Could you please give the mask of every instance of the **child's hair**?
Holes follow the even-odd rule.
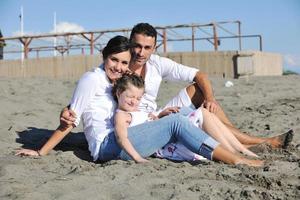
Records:
[[[118,101],[117,96],[117,92],[123,93],[126,89],[128,89],[129,84],[131,84],[136,87],[140,89],[144,89],[145,85],[144,86],[144,81],[142,77],[136,74],[131,72],[127,72],[120,78],[116,81],[114,86],[112,90],[112,93],[115,100]]]

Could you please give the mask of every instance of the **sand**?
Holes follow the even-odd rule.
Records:
[[[263,149],[259,155],[269,161],[266,166],[258,168],[242,166],[232,166],[221,163],[206,161],[194,163],[182,162],[178,163],[150,157],[151,163],[146,165],[136,164],[131,161],[112,161],[105,163],[95,163],[91,161],[83,136],[81,126],[77,128],[54,150],[47,156],[35,158],[29,157],[19,157],[14,155],[15,150],[21,147],[34,148],[40,147],[57,127],[61,108],[68,104],[76,82],[68,80],[56,80],[41,78],[24,79],[0,78],[0,183],[0,199],[125,199],[300,199],[300,160],[300,76],[268,77],[251,77],[247,79],[234,79],[211,78],[213,84],[216,97],[234,124],[243,131],[256,136],[273,136],[293,128],[295,132],[294,139],[291,146],[285,150],[281,149],[275,150]],[[186,84],[171,84],[165,81],[160,92],[159,102],[160,106]],[[232,81],[234,85],[228,88],[223,85],[228,80]]]

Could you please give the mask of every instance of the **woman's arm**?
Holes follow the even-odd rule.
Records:
[[[60,125],[64,127],[68,127],[69,125],[73,125],[76,120],[76,113],[72,110],[70,109],[70,105],[67,105],[69,106],[63,108],[60,114]]]
[[[73,128],[73,126],[70,126],[66,128],[62,126],[59,126],[49,139],[43,146],[40,150],[23,149],[17,151],[15,155],[35,156],[41,156],[46,155],[70,132]]]
[[[131,157],[135,162],[139,163],[148,162],[146,159],[142,158],[139,154],[134,148],[127,136],[128,136],[127,127],[128,129],[128,119],[131,117],[130,114],[123,112],[117,112],[115,115],[115,133],[117,141],[121,148],[125,150]]]

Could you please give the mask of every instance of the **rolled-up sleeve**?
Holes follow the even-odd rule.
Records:
[[[96,75],[95,73],[86,72],[79,81],[75,89],[70,103],[70,107],[76,114],[76,120],[74,123],[75,127],[79,125],[81,116],[90,103],[92,99],[96,92],[96,85],[99,84],[98,81],[99,80]]]
[[[161,72],[163,77],[169,80],[174,81],[185,81],[192,82],[196,74],[199,70],[195,68],[189,67],[175,62],[170,59],[162,57],[160,57]]]

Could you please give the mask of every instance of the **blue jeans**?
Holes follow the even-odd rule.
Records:
[[[192,112],[196,110],[197,109],[193,109],[190,107],[188,107],[184,106],[180,108],[179,113],[185,116],[187,116]]]
[[[190,123],[188,119],[184,116],[180,114],[172,114],[161,119],[149,122],[144,123],[133,127],[128,128],[128,137],[130,141],[138,153],[143,157],[147,157],[153,154],[157,149],[161,148],[168,143],[173,142],[179,141],[180,142],[193,152],[201,155],[211,160],[213,150],[217,147],[219,143],[209,136],[202,130],[195,126]],[[104,161],[113,160],[115,159],[130,160],[131,158],[118,144],[116,140],[114,132],[108,134],[102,143],[100,148],[99,155],[99,160]]]

